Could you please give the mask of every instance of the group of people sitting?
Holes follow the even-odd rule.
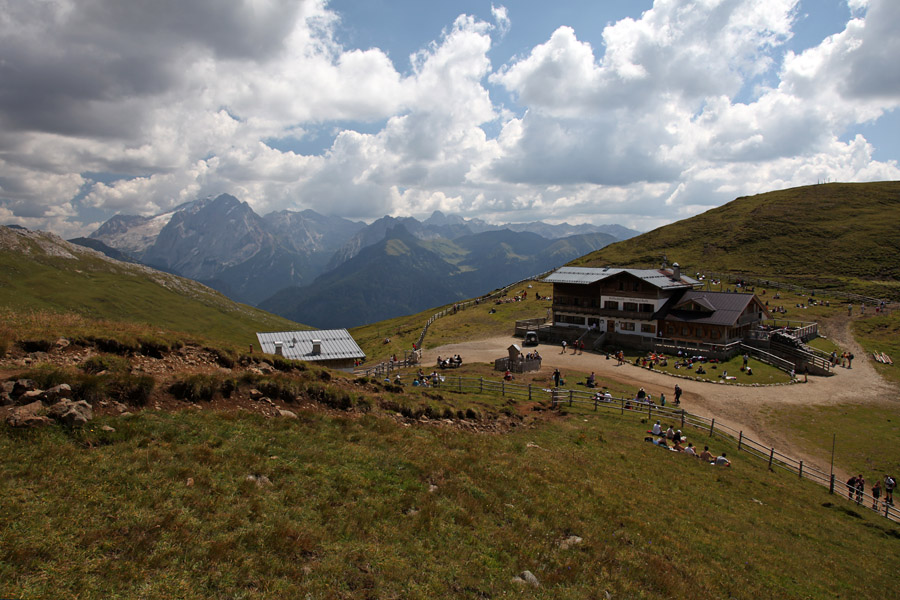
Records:
[[[426,375],[421,368],[417,370],[416,378],[412,381],[412,386],[417,387],[436,387],[440,385],[440,383],[444,381],[444,378],[434,371],[430,374]],[[395,378],[394,384],[403,386],[399,372]]]
[[[439,355],[437,358],[437,366],[442,369],[449,368],[455,368],[461,366],[462,360],[459,354],[443,359]]]
[[[718,457],[712,454],[709,450],[708,446],[704,446],[704,450],[698,454],[692,443],[683,444],[688,440],[682,434],[681,430],[675,430],[671,424],[664,432],[658,419],[649,432],[654,437],[646,437],[645,441],[651,442],[657,446],[666,448],[673,451],[681,452],[699,459],[705,462],[719,466],[730,467],[731,464],[724,452]]]
[[[668,365],[667,357],[663,354],[654,352],[649,354],[648,356],[638,357],[634,363],[638,366],[647,367],[653,369],[655,365],[664,367]]]
[[[527,361],[530,360],[541,360],[542,358],[538,351],[536,350],[533,352],[531,352],[524,355],[524,359]]]

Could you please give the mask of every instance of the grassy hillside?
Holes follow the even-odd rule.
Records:
[[[14,432],[0,426],[0,494],[0,593],[7,597],[150,598],[298,598],[485,598],[631,598],[876,598],[896,584],[900,537],[897,526],[793,476],[766,471],[765,463],[742,457],[730,446],[714,440],[712,448],[735,458],[732,469],[716,468],[642,442],[644,425],[612,416],[575,415],[501,435],[487,435],[438,426],[407,425],[376,415],[331,415],[300,409],[300,419],[269,421],[249,415],[186,412],[101,420],[91,429],[69,431],[58,427]],[[510,581],[527,568],[541,585],[535,589]],[[568,548],[562,543],[573,535],[582,539]],[[268,478],[258,484],[247,476]]]
[[[739,198],[723,206],[602,249],[569,264],[578,265],[657,266],[665,253],[670,262],[678,261],[685,272],[704,271],[727,271],[745,274],[762,275],[801,282],[811,287],[837,286],[872,295],[900,297],[900,230],[895,226],[900,220],[900,181],[852,184],[838,183],[802,187]]]
[[[65,322],[74,326],[102,330],[111,327],[113,322],[170,330],[198,338],[245,348],[255,341],[255,332],[299,328],[304,326],[251,307],[235,303],[217,292],[195,282],[142,267],[110,260],[100,254],[66,242],[55,236],[39,232],[23,232],[0,227],[0,306],[8,323],[13,320],[31,324],[35,331],[46,325],[53,327]],[[83,319],[69,317],[55,323],[50,315],[76,314]],[[104,320],[108,324],[99,328],[91,320]],[[67,335],[62,331],[48,331],[48,335]]]

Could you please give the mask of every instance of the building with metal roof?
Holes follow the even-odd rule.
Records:
[[[365,354],[346,329],[334,329],[332,330],[316,330],[257,333],[257,338],[263,353],[278,355],[288,359],[312,362],[333,368],[351,371],[357,362],[365,359]]]
[[[764,318],[768,316],[765,306],[754,295],[718,292],[704,292],[695,289],[701,282],[681,274],[679,264],[674,263],[671,268],[649,269],[562,267],[543,280],[553,284],[552,325],[553,333],[546,337],[581,342],[591,346],[610,345],[618,347],[651,348],[661,344],[700,344],[723,346],[741,339]]]

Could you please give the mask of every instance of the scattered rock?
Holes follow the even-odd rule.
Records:
[[[261,399],[263,397],[263,393],[259,390],[255,388],[249,390],[249,395],[251,400],[257,401]]]
[[[55,403],[61,399],[67,399],[72,397],[72,389],[70,385],[65,383],[53,387],[47,390],[44,394],[43,400],[50,404]]]
[[[38,400],[26,405],[20,406],[11,411],[6,420],[9,425],[13,427],[35,427],[48,424],[52,421],[49,418],[41,414],[44,410],[43,403]]]
[[[16,381],[15,380],[11,394],[13,397],[17,397],[29,391],[32,391],[36,389],[36,386],[33,380],[27,379],[20,379]]]
[[[433,493],[437,491],[438,490],[438,486],[433,484],[429,484],[428,491],[429,493]]]
[[[272,485],[272,483],[267,476],[263,475],[250,474],[246,476],[246,480],[253,482],[260,488],[266,487]]]
[[[128,417],[133,416],[133,413],[129,412],[130,411],[125,411],[120,414],[121,417]]]
[[[128,406],[120,402],[116,401],[112,403],[111,407],[121,413],[124,413],[128,411]]]
[[[108,425],[103,425],[100,429],[105,432],[111,433],[116,431],[116,429]]]
[[[31,403],[35,401],[41,401],[45,399],[45,392],[41,390],[35,389],[33,390],[26,391],[20,395],[16,398],[16,402],[20,405],[26,405]]]
[[[297,414],[291,411],[282,409],[278,409],[280,410],[278,412],[281,417],[283,417],[291,419],[297,419],[299,418]]]
[[[70,426],[85,424],[93,418],[91,405],[84,400],[74,401],[68,399],[64,399],[52,405],[47,412],[50,417],[60,421]]]
[[[530,585],[533,587],[539,587],[540,584],[536,577],[529,571],[525,570],[520,574],[512,578],[510,582],[522,585]]]
[[[186,486],[189,487],[193,487],[194,485],[194,480],[192,477],[188,477],[186,481]]]
[[[419,513],[419,509],[415,507],[411,507],[404,511],[405,515],[409,516],[413,516]]]
[[[64,338],[60,338],[55,342],[55,346],[60,349],[68,347],[70,345],[70,341],[68,339]]]
[[[576,545],[581,544],[583,540],[580,536],[570,535],[564,539],[559,542],[559,546],[561,550],[567,550]]]
[[[5,391],[0,391],[0,406],[8,406],[14,404],[12,397]]]
[[[16,382],[12,381],[3,381],[0,385],[0,392],[2,392],[11,395],[13,394]]]

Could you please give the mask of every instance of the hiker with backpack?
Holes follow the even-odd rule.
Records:
[[[894,478],[889,475],[885,475],[884,483],[885,497],[885,503],[889,505],[893,506],[893,491],[896,486],[896,482]]]

